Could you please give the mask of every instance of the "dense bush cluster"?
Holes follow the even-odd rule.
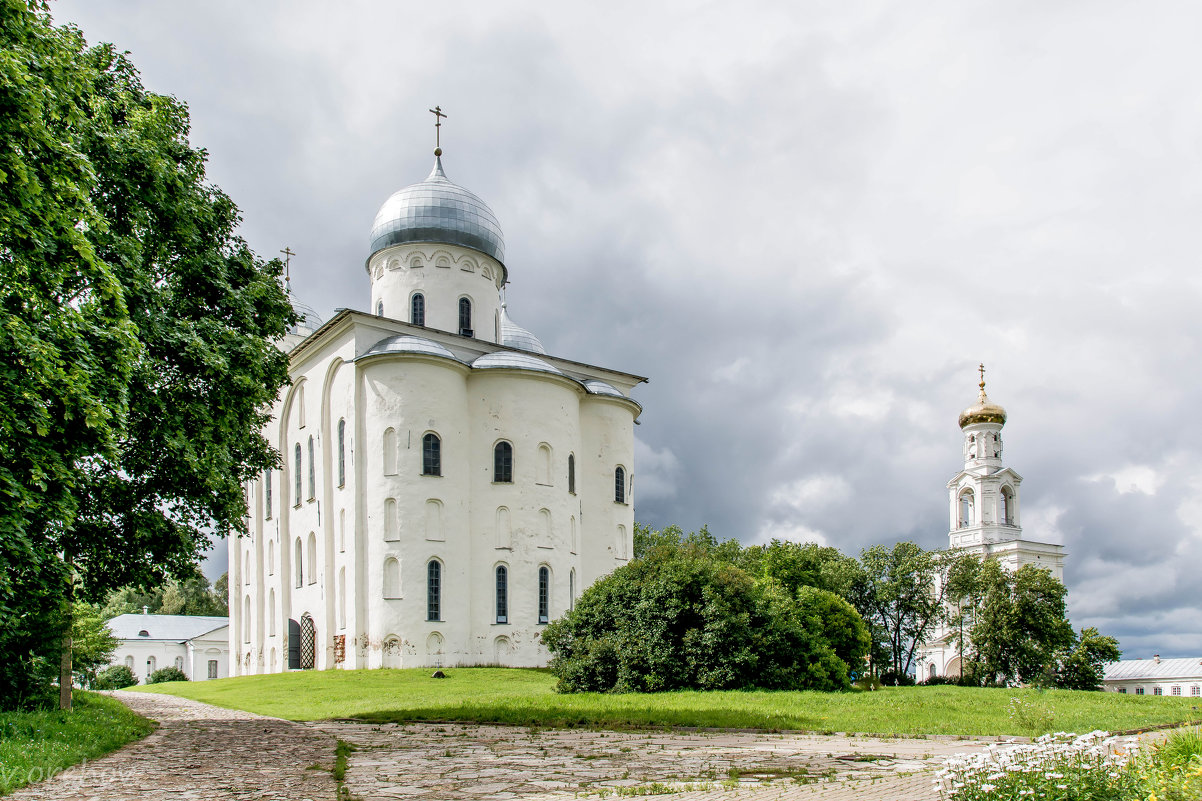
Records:
[[[99,671],[91,683],[91,689],[100,690],[116,690],[135,685],[139,682],[131,668],[125,665],[114,665]]]
[[[793,593],[776,582],[758,580],[703,547],[657,547],[591,586],[568,614],[545,629],[542,640],[554,655],[550,666],[562,692],[596,691],[645,692],[684,689],[848,689],[851,666],[861,664],[870,640],[860,615],[846,601],[829,591],[806,586]]]
[[[153,671],[149,676],[147,680],[147,684],[151,684],[180,681],[188,681],[188,678],[184,672],[173,666],[169,666]]]

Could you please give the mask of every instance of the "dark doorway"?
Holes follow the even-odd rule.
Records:
[[[288,669],[300,669],[301,665],[300,650],[300,627],[297,621],[293,619],[288,619],[288,638],[287,642],[288,662]]]

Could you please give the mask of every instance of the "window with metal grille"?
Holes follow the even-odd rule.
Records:
[[[543,565],[538,572],[538,623],[546,623],[549,621],[549,569]]]
[[[300,669],[311,669],[315,668],[316,634],[314,620],[306,613],[302,618],[300,628]]]
[[[625,470],[620,466],[615,469],[615,502],[620,503],[625,503]]]
[[[471,300],[467,298],[459,298],[459,332],[461,336],[473,336]]]
[[[441,585],[441,563],[433,559],[428,563],[427,580],[427,621],[441,621],[440,613]]]
[[[507,603],[507,570],[505,566],[501,565],[496,567],[496,623],[503,624],[508,622]]]
[[[1159,696],[1163,695],[1163,688],[1162,688],[1158,686],[1154,688],[1154,694],[1155,696]]]
[[[1193,685],[1191,688],[1191,697],[1199,697],[1202,692],[1202,688],[1198,685]]]
[[[513,457],[513,450],[511,444],[505,441],[497,443],[494,449],[494,474],[493,481],[497,483],[512,483]]]
[[[440,438],[432,432],[424,435],[422,441],[422,456],[423,460],[422,475],[441,476],[441,447]]]
[[[1181,696],[1182,692],[1180,686],[1173,686],[1171,689],[1171,696]]]
[[[338,473],[339,487],[345,486],[346,471],[345,470],[345,436],[346,422],[344,418],[339,420],[338,429]]]
[[[1138,695],[1144,695],[1146,690],[1142,687],[1137,687],[1136,690],[1135,694]]]
[[[411,323],[418,326],[425,326],[425,306],[424,295],[420,293],[415,293],[411,300]]]
[[[218,678],[218,660],[208,660],[207,665],[207,679],[214,679]]]
[[[575,495],[575,465],[574,454],[569,454],[568,459],[568,492]]]
[[[269,467],[265,472],[264,482],[265,492],[265,519],[272,519],[272,471]]]

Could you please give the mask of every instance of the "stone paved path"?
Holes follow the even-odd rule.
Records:
[[[946,754],[978,750],[996,739],[965,740],[952,738],[907,739],[726,732],[604,732],[577,730],[534,730],[518,727],[447,724],[372,725],[355,722],[323,721],[304,725],[355,745],[346,778],[352,796],[369,801],[380,799],[495,801],[551,801],[581,794],[596,797],[613,794],[616,788],[662,784],[677,790],[671,801],[769,801],[813,798],[903,801],[936,799],[929,770]]]
[[[9,798],[24,801],[125,801],[182,801],[220,799],[287,801],[333,801],[337,790],[328,769],[332,766],[335,741],[322,731],[281,720],[216,707],[168,695],[127,692],[112,693],[133,710],[161,723],[153,734],[96,761],[70,769],[45,782],[15,791]],[[327,769],[310,769],[318,763]]]

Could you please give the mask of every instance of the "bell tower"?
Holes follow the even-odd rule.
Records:
[[[963,434],[963,467],[947,484],[949,492],[949,546],[994,558],[1012,571],[1028,563],[1046,568],[1063,581],[1064,550],[1062,545],[1024,540],[1021,524],[1020,488],[1023,479],[1017,472],[1003,464],[1002,430],[1007,420],[1005,409],[988,398],[985,389],[985,369],[983,364],[979,366],[980,378],[977,402],[961,412],[958,421]]]

